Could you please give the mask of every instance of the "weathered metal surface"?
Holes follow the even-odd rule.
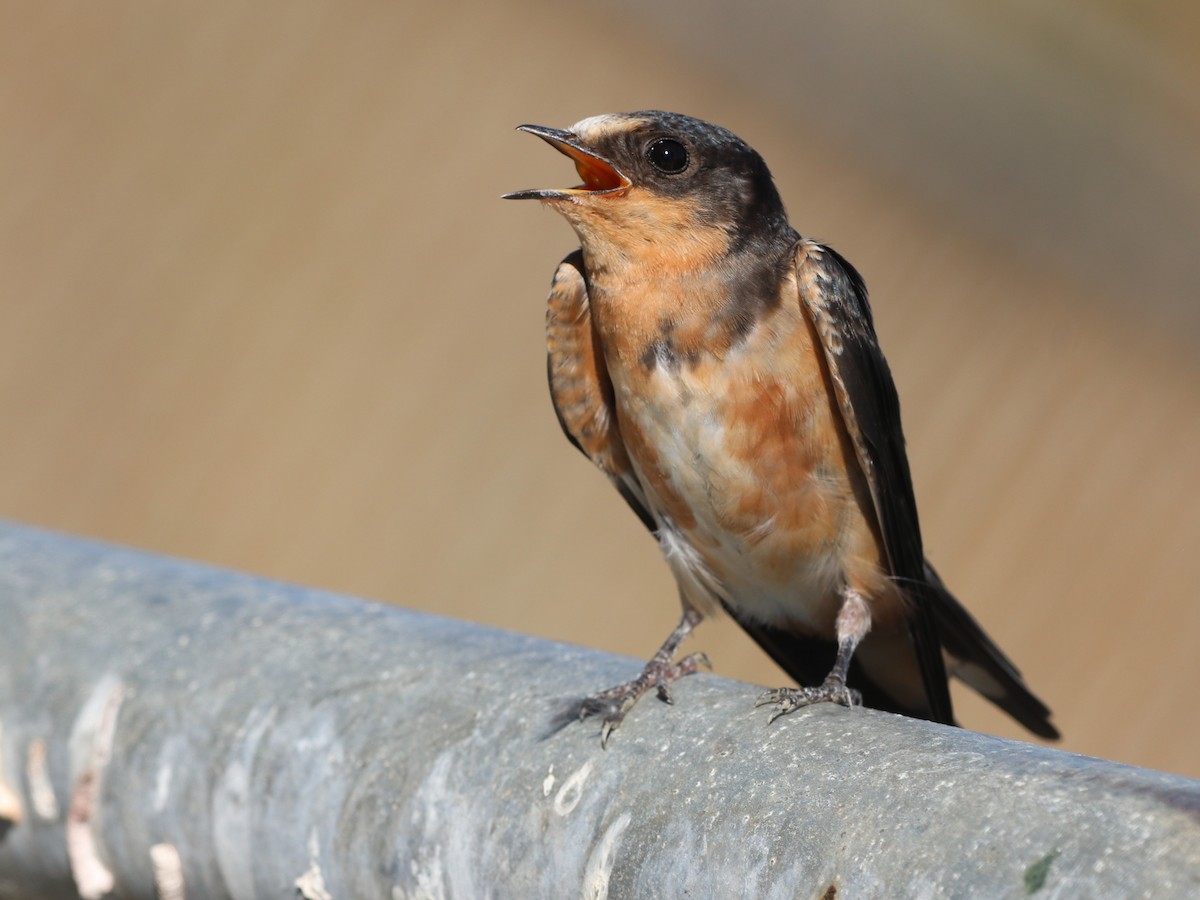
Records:
[[[639,662],[30,529],[0,526],[0,899],[93,896],[197,898],[679,897],[844,897],[1195,896],[1200,892],[1200,782],[864,710],[824,707],[797,712],[766,727],[768,710],[752,708],[757,688],[708,676],[692,676],[676,686],[674,707],[644,699],[603,751],[591,722],[552,731],[553,716],[573,699],[632,675]]]

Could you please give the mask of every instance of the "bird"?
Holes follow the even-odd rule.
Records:
[[[582,183],[570,188],[520,190],[503,198],[536,200],[565,217],[580,242],[554,271],[546,312],[547,372],[554,409],[566,438],[603,472],[656,540],[678,587],[682,611],[678,624],[636,677],[580,701],[578,718],[600,718],[602,746],[647,691],[673,703],[671,683],[711,664],[702,652],[674,659],[682,642],[704,618],[729,614],[799,686],[766,691],[755,705],[773,707],[767,722],[812,704],[861,705],[956,726],[947,680],[957,677],[1041,738],[1057,739],[1049,708],[1028,689],[1020,673],[945,585],[925,556],[894,381],[879,345],[864,279],[839,252],[794,230],[768,167],[752,146],[722,127],[679,113],[649,110],[591,116],[566,129],[528,124],[518,126],[571,159]]]

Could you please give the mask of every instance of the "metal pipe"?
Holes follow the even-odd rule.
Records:
[[[866,710],[821,707],[800,711],[767,726],[753,687],[701,674],[679,683],[673,707],[645,699],[602,751],[595,723],[550,727],[569,701],[631,676],[639,662],[18,526],[0,526],[0,898],[254,898],[625,897],[1190,896],[1200,889],[1200,782]]]

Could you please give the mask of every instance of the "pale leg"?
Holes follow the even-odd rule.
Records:
[[[823,702],[836,702],[848,707],[861,704],[860,694],[846,685],[848,669],[855,649],[871,628],[870,611],[861,593],[847,586],[843,591],[843,602],[836,621],[838,648],[833,668],[820,687],[780,688],[764,692],[756,702],[756,706],[775,704],[775,708],[767,723],[800,707]]]
[[[695,672],[701,666],[712,668],[704,653],[694,653],[675,663],[671,662],[679,646],[701,620],[701,613],[686,607],[680,621],[637,677],[632,680],[584,699],[580,711],[580,719],[596,716],[602,716],[601,744],[605,746],[609,737],[640,697],[654,687],[660,699],[667,703],[673,703],[669,687],[670,682]]]

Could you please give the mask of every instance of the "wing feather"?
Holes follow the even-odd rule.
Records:
[[[932,717],[947,724],[954,721],[935,610],[925,576],[923,546],[901,424],[898,395],[889,369],[878,344],[865,284],[853,266],[832,249],[810,241],[801,241],[797,248],[796,269],[800,298],[820,337],[842,418],[855,450],[857,460],[868,483],[891,574],[914,604],[909,627]]]
[[[649,510],[642,487],[632,467],[618,428],[612,387],[602,353],[595,338],[590,311],[586,274],[581,250],[577,250],[562,260],[555,273],[547,303],[546,324],[547,346],[547,372],[552,402],[560,425],[567,439],[612,479],[618,491],[653,534],[657,526]]]
[[[935,720],[953,722],[942,646],[956,662],[955,674],[1039,736],[1056,739],[1059,731],[1050,723],[1050,711],[1028,688],[1017,669],[948,590],[924,556],[918,517],[901,425],[898,396],[888,367],[878,345],[865,285],[854,267],[832,249],[803,240],[797,250],[797,273],[801,298],[815,323],[822,340],[842,416],[869,486],[892,575],[915,604],[915,614],[910,620],[910,632]]]

